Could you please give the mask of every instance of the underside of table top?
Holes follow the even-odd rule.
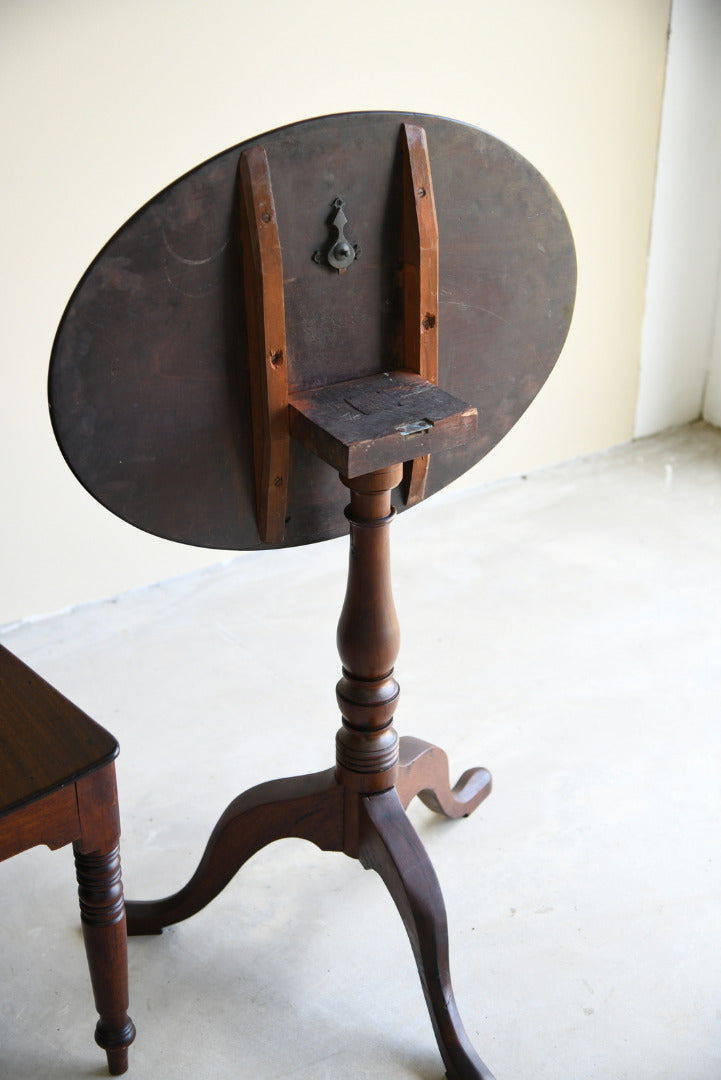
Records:
[[[237,187],[238,163],[243,151],[260,144],[268,157],[282,254],[289,392],[300,397],[321,387],[401,369],[399,329],[402,318],[399,243],[401,213],[398,132],[404,121],[424,127],[427,139],[439,235],[438,388],[478,410],[478,423],[463,444],[431,453],[425,496],[434,493],[481,459],[519,419],[547,378],[564,344],[573,308],[576,274],[573,239],[560,203],[544,178],[517,152],[477,128],[432,116],[392,113],[359,113],[326,117],[291,125],[238,145],[192,170],[140,209],[96,257],[69,302],[54,345],[49,381],[51,415],[58,442],[77,479],[106,507],[140,529],[184,543],[230,550],[277,546],[261,541],[256,520],[247,333]],[[344,489],[334,466],[292,439],[284,543],[295,546],[347,532]],[[339,197],[347,220],[345,236],[359,254],[342,273],[320,260]],[[397,509],[404,509],[403,494],[395,493]]]

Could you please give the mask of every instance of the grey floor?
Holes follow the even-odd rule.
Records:
[[[697,425],[490,487],[441,494],[393,525],[395,591],[404,637],[397,670],[402,689],[396,727],[445,746],[455,771],[483,763],[494,772],[494,794],[470,819],[446,823],[415,803],[410,812],[440,876],[449,912],[453,982],[466,1029],[499,1080],[718,1080],[721,1075],[721,709],[721,431]],[[188,878],[219,812],[237,793],[258,781],[332,765],[337,674],[334,629],[344,589],[346,546],[343,540],[301,550],[243,556],[229,564],[4,632],[1,640],[118,736],[125,895],[142,899],[171,892]],[[158,937],[130,941],[131,1011],[139,1030],[129,1074],[141,1079],[439,1080],[443,1073],[404,930],[378,878],[347,859],[289,839],[260,852],[207,910]],[[94,1018],[77,919],[71,854],[35,848],[0,867],[0,1076],[11,1078],[79,1078],[103,1076],[102,1056],[91,1041]]]

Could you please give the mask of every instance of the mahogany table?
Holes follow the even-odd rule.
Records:
[[[392,673],[400,642],[389,566],[389,528],[395,514],[419,503],[471,467],[505,435],[542,387],[564,344],[574,304],[576,265],[571,231],[557,197],[533,166],[502,142],[475,128],[435,116],[389,113],[340,114],[294,124],[245,142],[200,165],[156,196],[120,229],[93,262],[70,300],[55,341],[49,379],[51,414],[59,445],[80,482],[106,507],[140,529],[183,543],[226,549],[274,548],[320,541],[350,531],[349,581],[336,638],[343,669],[336,695],[343,723],[336,737],[336,765],[322,773],[267,782],[240,795],[220,818],[193,879],[166,899],[127,903],[129,933],[153,933],[192,915],[215,897],[251,855],[278,837],[304,837],[325,850],[343,851],[382,876],[407,929],[449,1080],[489,1080],[491,1074],[470,1044],[458,1014],[450,982],[446,915],[438,880],[404,808],[418,794],[429,808],[448,817],[467,816],[491,791],[488,771],[470,768],[451,789],[445,752],[414,738],[399,739],[392,724],[400,689]]]

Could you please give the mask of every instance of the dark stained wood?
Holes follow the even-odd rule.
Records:
[[[450,982],[447,923],[439,881],[403,809],[416,794],[434,811],[450,818],[468,815],[492,790],[488,771],[470,768],[451,789],[445,752],[417,739],[399,740],[393,725],[400,689],[393,673],[401,637],[391,589],[389,531],[395,512],[428,496],[469,468],[499,441],[533,400],[559,356],[572,315],[576,270],[572,236],[559,202],[545,180],[516,152],[480,130],[435,117],[391,112],[325,117],[280,129],[221,154],[167,188],[125,225],[96,259],[68,305],[53,349],[49,389],[54,429],[69,464],[91,493],[112,511],[150,533],[209,547],[247,548],[311,542],[351,529],[348,582],[336,638],[343,671],[336,690],[343,723],[336,737],[336,770],[262,784],[235,799],[220,818],[193,878],[166,899],[127,904],[129,932],[154,933],[195,913],[212,900],[256,851],[282,836],[300,837],[358,859],[384,880],[405,923],[449,1080],[493,1080],[461,1025]],[[96,952],[95,930],[117,925],[119,869],[111,836],[102,836],[98,853],[76,844],[86,940]],[[343,235],[359,256],[340,271],[327,263],[328,230],[341,206],[347,219]],[[104,1039],[122,1023],[123,1001],[98,1002]],[[239,164],[241,199],[232,197]]]
[[[241,153],[262,145],[270,172],[283,267],[288,387],[291,394],[403,367],[402,194],[401,125],[425,129],[439,235],[438,386],[479,410],[477,435],[463,445],[434,453],[428,466],[426,497],[453,480],[489,451],[524,412],[550,373],[565,339],[573,307],[575,264],[573,241],[563,210],[549,185],[520,154],[477,128],[436,117],[402,113],[360,113],[327,117],[292,125],[236,146],[196,168],[150,201],[112,238],[90,267],[67,306],[53,349],[49,385],[53,427],[71,469],[91,493],[116,514],[146,531],[184,542],[218,548],[255,548],[273,545],[259,536],[256,515],[246,309],[244,304],[237,173]],[[347,532],[343,492],[332,468],[294,441],[291,453],[283,545],[311,542]],[[333,199],[345,199],[348,240],[361,246],[361,255],[342,275],[312,260],[326,241]],[[402,511],[406,500],[397,490],[393,504]]]
[[[99,1016],[95,1032],[95,1042],[106,1052],[109,1074],[122,1075],[128,1069],[128,1048],[135,1038],[135,1027],[128,1014],[127,933],[118,843],[108,849],[90,852],[83,852],[84,840],[83,836],[74,846],[78,890],[83,936],[95,1003]]]
[[[403,227],[402,266],[404,324],[403,365],[406,370],[416,373],[434,384],[438,383],[438,292],[439,238],[432,178],[425,130],[419,125],[404,123],[401,127],[401,144],[403,167],[402,213]],[[430,455],[426,453],[407,463],[405,497],[407,505],[415,505],[425,497]]]
[[[248,346],[248,370],[250,385],[256,508],[259,536],[263,542],[280,544],[284,539],[289,472],[289,451],[287,366],[282,257],[271,181],[266,154],[262,146],[255,146],[240,154],[239,183],[241,195],[241,226]]]
[[[0,645],[0,861],[43,843],[54,849],[73,843],[78,877],[81,915],[87,959],[99,1018],[95,1034],[96,1042],[106,1051],[110,1075],[124,1074],[128,1066],[128,1048],[136,1034],[128,1012],[127,940],[118,843],[120,831],[114,763],[118,748],[115,739],[6,649]]]
[[[402,481],[402,464],[357,478],[343,478],[352,498],[347,513],[350,524],[350,550],[347,588],[337,630],[337,646],[344,673],[335,690],[343,725],[336,735],[337,778],[349,789],[367,793],[380,791],[394,785],[398,771],[398,737],[392,725],[399,693],[393,670],[400,644],[400,630],[393,598],[390,568],[390,525],[395,514],[391,507],[391,491]]]
[[[34,846],[45,845],[53,851],[63,847],[80,835],[81,829],[74,783],[70,784],[41,796],[38,800],[28,800],[0,818],[0,861],[16,855]]]
[[[127,902],[128,933],[153,934],[195,914],[215,898],[249,859],[264,846],[284,837],[304,838],[324,850],[341,851],[379,873],[392,895],[405,924],[412,945],[432,1021],[449,1080],[493,1080],[492,1075],[471,1046],[455,1005],[448,967],[448,933],[443,899],[433,868],[403,809],[416,794],[432,809],[448,817],[468,816],[491,791],[491,775],[484,769],[469,769],[451,789],[446,755],[436,747],[416,739],[399,740],[393,725],[400,690],[393,671],[401,640],[390,575],[389,529],[395,515],[390,495],[402,480],[403,466],[399,464],[342,481],[350,491],[350,555],[346,594],[338,625],[337,643],[343,671],[336,692],[343,723],[336,736],[336,770],[264,783],[237,797],[220,817],[194,875],[180,890],[160,900]]]
[[[405,815],[395,788],[369,796],[345,787],[331,771],[264,783],[234,800],[218,822],[195,874],[180,891],[159,901],[127,902],[129,934],[153,934],[194,914],[216,897],[251,856],[267,845],[286,836],[306,839],[324,850],[341,851],[360,860],[364,868],[376,870],[393,897],[408,932],[441,1054],[450,1080],[494,1080],[470,1043],[457,1010],[449,975],[447,919],[439,883],[421,841]]]
[[[70,783],[80,776],[113,760],[118,754],[117,740],[4,647],[0,645],[0,704],[3,720],[0,726],[0,816]]]
[[[343,847],[343,792],[335,780],[334,769],[319,773],[267,782],[247,791],[233,800],[217,823],[196,872],[186,885],[176,893],[157,901],[127,901],[128,932],[132,935],[154,934],[198,912],[220,893],[246,861],[268,844],[286,837],[306,839],[324,850],[342,851]]]
[[[427,454],[431,451],[462,445],[474,437],[477,426],[477,409],[460,401],[418,375],[400,371],[388,372],[293,395],[290,402],[291,432],[294,437],[345,476],[355,477]],[[423,425],[420,431],[413,430],[417,424]]]
[[[375,870],[383,880],[397,907],[408,933],[437,1041],[449,1080],[493,1080],[493,1075],[474,1050],[462,1023],[455,1000],[450,978],[447,917],[438,879],[423,845],[404,812],[395,788],[377,795],[362,797],[360,803],[360,833],[359,858],[365,868]]]
[[[405,736],[399,740],[399,774],[395,785],[403,808],[407,807],[414,797],[418,796],[427,807],[437,813],[452,819],[469,816],[492,791],[492,777],[486,769],[477,767],[466,770],[452,788],[450,784],[448,759],[446,753],[438,747],[411,736]]]

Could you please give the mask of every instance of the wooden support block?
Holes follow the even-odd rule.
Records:
[[[409,372],[386,372],[293,395],[290,400],[290,429],[294,437],[346,477],[354,477],[464,443],[475,434],[477,426],[477,410],[419,376]]]
[[[281,543],[284,539],[289,467],[287,363],[282,258],[272,189],[266,153],[261,145],[242,152],[239,163],[239,182],[244,282],[247,320],[257,519],[260,539],[269,543]]]
[[[435,385],[438,381],[438,304],[439,282],[438,257],[438,228],[426,133],[421,126],[405,123],[401,127],[401,150],[403,166],[402,194],[403,204],[403,267],[404,341],[403,358],[405,370],[417,373]],[[425,454],[408,463],[404,480],[406,502],[411,505],[424,499],[429,462]]]

